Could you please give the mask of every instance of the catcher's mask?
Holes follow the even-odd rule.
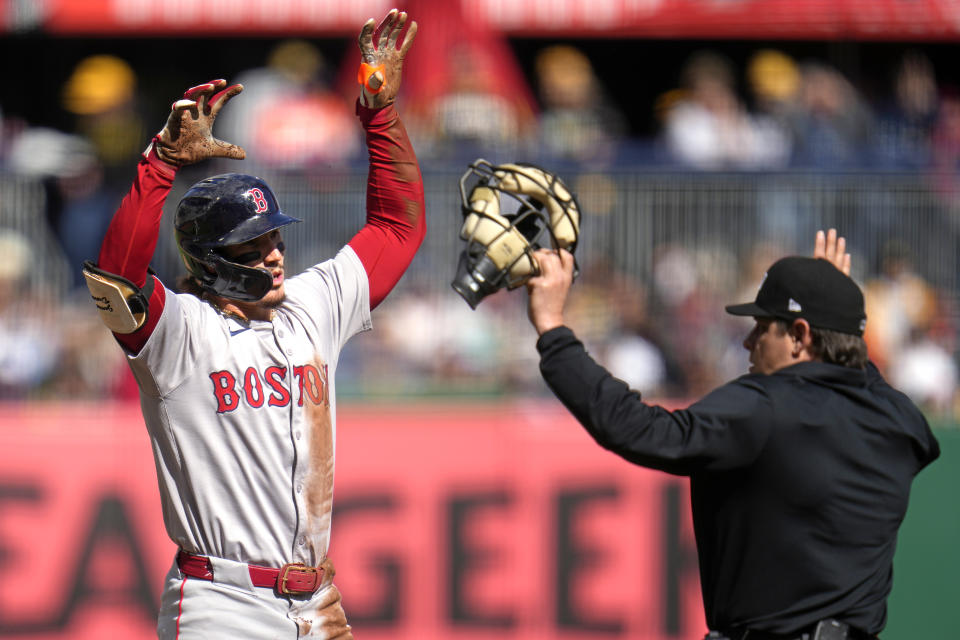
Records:
[[[473,309],[488,295],[504,287],[511,289],[521,286],[531,277],[538,275],[539,266],[531,253],[540,248],[565,249],[574,253],[579,235],[580,209],[576,199],[559,178],[539,167],[525,163],[494,165],[483,159],[477,159],[459,180],[464,220],[459,236],[467,242],[460,256],[457,272],[451,285]]]
[[[177,208],[174,221],[176,242],[186,268],[204,290],[226,298],[242,301],[255,301],[260,299],[272,288],[272,275],[265,269],[246,266],[225,259],[221,252],[225,246],[240,244],[299,220],[282,213],[275,196],[263,180],[254,176],[232,173],[210,177],[195,184],[185,193]]]

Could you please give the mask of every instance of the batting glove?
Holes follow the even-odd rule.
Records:
[[[243,86],[239,84],[228,86],[225,80],[219,79],[187,89],[183,98],[173,104],[165,126],[153,139],[152,144],[156,155],[165,162],[178,167],[195,163],[209,158],[220,157],[243,160],[246,152],[239,146],[214,138],[212,134],[212,127],[219,112],[228,101],[243,90]]]
[[[358,80],[362,87],[361,94],[361,104],[368,108],[376,109],[392,104],[395,100],[399,91],[403,61],[415,38],[418,29],[416,21],[411,23],[398,49],[397,44],[407,20],[407,13],[392,9],[375,29],[375,19],[370,19],[363,27],[358,39],[362,60],[358,76]],[[379,32],[378,43],[374,43],[374,32]]]

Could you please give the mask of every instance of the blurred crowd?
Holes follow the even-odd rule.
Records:
[[[778,258],[797,251],[775,244],[763,244],[743,257],[715,247],[696,251],[668,242],[655,248],[652,277],[645,281],[616,270],[603,258],[581,265],[582,273],[570,293],[568,321],[593,355],[613,373],[649,398],[681,402],[701,395],[748,371],[748,353],[742,345],[753,321],[724,314],[724,305],[753,299],[767,267]],[[346,349],[345,363],[351,394],[402,397],[428,394],[535,395],[548,392],[540,379],[534,332],[526,318],[526,293],[502,290],[483,301],[475,311],[451,291],[425,290],[403,292],[374,313],[375,331]],[[907,250],[896,241],[883,248],[883,271],[875,274],[855,268],[855,277],[864,289],[869,319],[865,336],[871,359],[891,381],[937,419],[960,418],[960,396],[958,392],[957,309],[951,308],[955,296],[938,290],[916,273]]]
[[[696,52],[684,66],[679,88],[663,95],[660,107],[668,155],[682,164],[703,169],[811,168],[821,170],[860,169],[940,169],[954,171],[957,167],[957,110],[960,103],[955,87],[939,85],[931,60],[918,51],[904,51],[884,93],[869,98],[839,70],[821,61],[798,62],[778,50],[760,50],[751,56],[743,73],[747,96],[741,98],[733,66],[718,52]]]
[[[757,50],[740,69],[718,51],[696,51],[685,61],[675,82],[646,107],[659,130],[644,140],[631,134],[629,105],[615,104],[586,52],[565,44],[543,46],[532,62],[528,81],[508,50],[474,33],[472,40],[449,46],[442,70],[406,69],[401,108],[424,169],[463,165],[480,156],[496,161],[529,160],[563,174],[669,168],[689,171],[880,170],[923,171],[948,209],[955,210],[960,163],[960,92],[938,81],[931,63],[921,52],[905,51],[883,97],[868,97],[841,71],[822,61],[799,61],[778,50]],[[78,265],[95,256],[108,223],[128,185],[139,153],[160,122],[146,122],[139,77],[129,62],[105,53],[80,60],[62,88],[61,107],[74,118],[72,130],[56,130],[0,110],[0,256],[0,400],[133,398],[135,388],[117,346],[91,309]],[[747,369],[742,341],[749,326],[722,313],[723,304],[752,298],[765,267],[787,250],[766,244],[748,256],[665,244],[654,249],[652,276],[643,281],[595,257],[573,290],[571,320],[590,348],[612,371],[648,396],[675,399],[695,397]],[[345,351],[338,382],[348,395],[544,394],[533,341],[521,292],[499,292],[473,311],[450,290],[423,285],[412,277],[374,315],[377,331],[357,338]],[[218,120],[216,135],[241,145],[268,174],[321,175],[332,168],[363,168],[367,156],[353,112],[354,89],[310,42],[293,39],[280,42],[259,66],[229,78],[247,87]],[[883,259],[857,273],[866,292],[870,354],[891,379],[937,416],[959,416],[956,291],[941,292],[918,272],[907,247],[892,240],[878,249]],[[37,209],[18,205],[13,193]]]

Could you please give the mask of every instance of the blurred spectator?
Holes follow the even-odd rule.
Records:
[[[12,230],[0,228],[0,293],[0,400],[22,399],[34,392],[52,376],[58,363],[60,333],[53,320],[54,309],[49,300],[28,285],[29,268],[39,256],[26,237]]]
[[[893,99],[891,104],[882,106],[879,113],[876,136],[877,154],[883,167],[913,169],[929,167],[932,159],[932,135],[938,116],[939,99],[933,65],[925,55],[916,51],[908,51],[900,60],[893,81]]]
[[[8,169],[9,157],[14,142],[28,127],[26,120],[19,116],[14,114],[5,112],[1,103],[0,105],[0,170],[4,170]]]
[[[750,97],[755,131],[765,141],[764,146],[769,152],[767,168],[780,169],[788,165],[793,152],[794,143],[791,134],[791,122],[799,108],[800,70],[793,58],[781,51],[772,49],[760,49],[749,58],[746,69],[746,79]],[[784,235],[805,238],[813,234],[815,228],[811,223],[814,212],[797,200],[795,188],[773,181],[769,187],[762,190],[758,195],[760,202],[758,218],[756,222],[760,237],[780,237]],[[744,349],[737,338],[729,356],[732,377],[743,371]],[[772,263],[782,254],[764,257],[763,268]],[[755,294],[756,288],[746,294],[746,299]],[[736,333],[743,332],[741,327]]]
[[[627,124],[624,116],[606,94],[588,58],[578,49],[564,44],[544,48],[537,54],[534,65],[542,108],[539,125],[540,152],[548,159],[570,160],[582,163],[606,163],[612,161],[621,138],[627,134]]]
[[[943,88],[940,97],[939,116],[932,135],[934,178],[934,183],[944,202],[954,214],[955,222],[958,221],[956,214],[960,211],[960,88],[953,86]]]
[[[649,313],[648,304],[649,296],[646,288],[634,279],[618,274],[611,278],[608,294],[608,304],[618,312],[618,324],[602,340],[603,348],[598,351],[599,361],[607,366],[613,374],[647,397],[678,397],[684,395],[686,381],[683,372],[670,353],[665,350],[665,342],[659,334],[657,325]]]
[[[799,109],[792,112],[790,123],[793,146],[792,162],[795,166],[825,170],[863,166],[870,148],[873,115],[854,87],[838,70],[820,63],[811,62],[802,65]]]
[[[33,127],[23,130],[11,143],[8,160],[8,168],[15,174],[36,178],[72,176],[77,174],[76,164],[86,165],[94,152],[94,148],[88,140],[80,136],[64,133],[54,129],[43,127]]]
[[[392,307],[389,314],[383,318],[385,342],[402,361],[405,369],[429,376],[437,376],[451,382],[464,377],[488,378],[493,376],[497,367],[498,341],[497,328],[486,307],[474,314],[457,296],[420,292],[402,296]]]
[[[754,53],[748,62],[746,76],[753,101],[754,125],[758,135],[765,141],[764,146],[768,151],[773,167],[783,166],[789,159],[792,151],[792,142],[789,132],[789,122],[798,105],[800,82],[800,72],[793,58],[778,50],[764,49]]]
[[[129,179],[129,168],[143,150],[143,141],[146,137],[145,126],[136,101],[136,76],[131,66],[125,61],[113,55],[94,55],[83,59],[76,66],[63,87],[62,96],[64,108],[75,116],[76,122],[74,131],[91,142],[104,169],[106,184],[119,183],[125,185]]]
[[[670,337],[663,346],[668,358],[675,359],[682,372],[683,396],[697,396],[717,385],[717,364],[725,353],[728,343],[723,331],[718,331],[715,316],[709,312],[720,304],[720,297],[734,288],[735,270],[735,258],[729,251],[719,247],[704,247],[693,250],[679,244],[667,243],[656,248],[653,265],[652,290],[653,311],[657,322],[656,331],[661,335]]]
[[[133,69],[125,60],[113,55],[99,54],[86,57],[77,63],[61,89],[62,107],[75,117],[74,134],[67,134],[44,128],[27,129],[16,139],[10,164],[15,172],[43,179],[47,187],[47,214],[50,226],[58,238],[71,270],[72,286],[82,286],[79,265],[85,259],[95,259],[106,227],[130,178],[130,167],[142,153],[145,128],[137,101],[137,78]]]
[[[512,156],[524,150],[531,132],[525,127],[526,123],[516,104],[497,92],[496,65],[486,58],[483,50],[476,50],[468,44],[459,44],[450,52],[452,73],[449,84],[444,93],[437,97],[429,109],[426,121],[419,122],[417,132],[424,142],[423,153],[427,156],[469,158],[490,154],[497,156]]]
[[[648,306],[649,292],[641,281],[616,269],[607,256],[600,256],[581,266],[581,273],[569,297],[567,311],[572,323],[583,328],[581,338],[587,346],[612,373],[646,395],[661,396],[675,394],[682,389],[682,372],[665,354]]]
[[[691,56],[682,69],[680,91],[672,95],[663,115],[667,148],[675,160],[695,168],[709,170],[770,168],[783,162],[785,158],[783,137],[777,134],[772,122],[758,122],[749,114],[736,93],[732,64],[724,56],[712,51],[700,51]]]
[[[746,74],[748,85],[754,101],[753,108],[760,113],[767,114],[784,121],[789,113],[797,107],[800,85],[800,72],[793,58],[778,50],[764,49],[755,52],[748,61]]]
[[[953,417],[953,413],[957,400],[958,368],[951,349],[944,346],[944,340],[949,344],[956,343],[952,331],[944,332],[931,328],[931,331],[914,330],[889,368],[890,383],[905,393],[927,414],[940,419]]]
[[[61,248],[70,268],[71,287],[83,286],[80,265],[85,259],[96,259],[102,238],[121,196],[104,184],[104,168],[92,145],[86,138],[41,127],[25,129],[12,143],[7,166],[13,173],[37,179],[47,185],[46,214],[50,228],[59,240]]]
[[[915,272],[909,249],[901,242],[893,239],[883,247],[879,275],[868,280],[863,287],[868,321],[864,335],[871,358],[882,370],[898,358],[903,350],[917,332],[923,333],[931,326],[937,311],[935,293],[922,277]]]
[[[323,54],[311,43],[296,38],[278,43],[269,54],[266,66],[243,71],[230,81],[244,85],[244,91],[218,119],[217,125],[219,137],[244,147],[250,162],[278,169],[299,170],[321,165],[344,164],[358,157],[362,148],[351,101],[330,89],[329,71]]]
[[[611,374],[627,383],[630,387],[649,397],[664,397],[668,377],[666,361],[659,347],[640,331],[622,332],[612,337],[600,361],[606,365]]]
[[[518,322],[523,318],[525,298],[520,292],[501,291],[486,298],[476,310],[471,310],[464,300],[449,290],[423,290],[415,288],[402,292],[387,312],[375,314],[374,321],[381,330],[381,343],[372,347],[365,339],[362,347],[368,363],[361,376],[369,389],[374,380],[383,381],[382,388],[418,393],[522,393],[542,386],[536,376],[529,374],[532,363],[536,363],[536,353],[522,345],[532,335]],[[403,371],[402,379],[397,377],[396,371]]]
[[[469,162],[481,156],[497,162],[510,162],[529,157],[536,138],[535,104],[530,88],[504,33],[482,20],[472,20],[465,17],[463,2],[436,2],[429,0],[411,0],[410,12],[422,17],[422,24],[433,25],[418,32],[416,45],[405,62],[403,87],[411,101],[406,109],[408,128],[419,158],[428,163]],[[344,63],[349,80],[355,83],[357,46],[353,45]]]
[[[59,345],[57,365],[42,390],[43,397],[61,400],[98,400],[109,399],[138,401],[139,395],[135,380],[131,371],[111,332],[104,326],[89,299],[89,291],[70,300],[64,300],[58,309],[59,327]]]

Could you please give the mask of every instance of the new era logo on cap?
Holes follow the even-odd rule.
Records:
[[[787,319],[804,318],[814,327],[862,336],[866,320],[863,295],[856,283],[826,260],[795,256],[781,259],[772,265],[765,276],[754,302],[727,306],[726,311],[732,314],[759,317],[775,317]]]

